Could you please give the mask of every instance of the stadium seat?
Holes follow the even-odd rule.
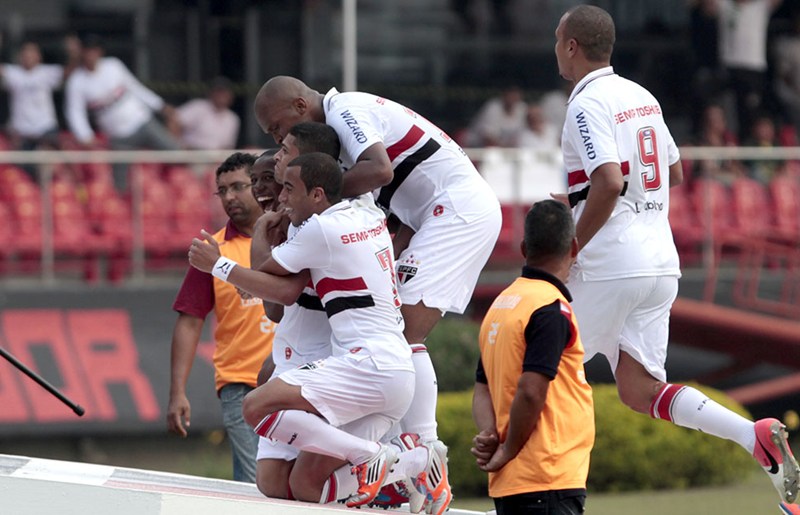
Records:
[[[697,219],[696,212],[685,185],[670,188],[670,196],[669,219],[674,241],[681,257],[683,263],[694,263],[698,261],[701,255],[702,244],[704,237],[704,232]]]
[[[777,236],[792,242],[800,242],[800,179],[789,175],[782,175],[773,179],[769,186],[769,196],[773,209],[773,229]]]

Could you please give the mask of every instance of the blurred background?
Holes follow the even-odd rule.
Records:
[[[227,449],[213,383],[211,319],[207,321],[188,389],[193,409],[191,437],[185,442],[166,434],[170,338],[176,315],[170,307],[185,272],[187,245],[201,228],[218,230],[227,219],[214,193],[214,169],[235,147],[259,153],[275,143],[258,128],[250,106],[264,80],[280,74],[297,76],[316,89],[358,89],[391,98],[425,115],[461,143],[501,199],[504,217],[503,231],[465,317],[451,319],[435,337],[448,352],[434,357],[445,391],[464,391],[471,387],[475,325],[494,296],[518,273],[523,216],[530,203],[564,189],[559,144],[569,86],[559,77],[553,51],[555,28],[563,11],[581,2],[562,0],[307,0],[301,1],[207,0],[0,0],[1,67],[0,120],[7,121],[0,139],[0,299],[0,345],[87,409],[81,419],[6,362],[0,360],[0,452],[101,462],[227,477]],[[680,297],[673,311],[668,373],[674,381],[693,380],[720,390],[755,416],[776,416],[796,430],[800,379],[800,1],[773,1],[765,26],[747,25],[754,57],[744,66],[729,49],[729,25],[748,21],[723,18],[717,0],[594,1],[610,12],[618,25],[613,65],[618,73],[641,83],[657,97],[683,157],[686,184],[672,190],[670,216],[684,269]],[[148,116],[163,126],[169,143],[122,147],[100,117],[67,113],[67,94],[60,78],[50,87],[55,125],[29,135],[14,117],[15,101],[32,86],[12,80],[21,68],[56,64],[80,71],[88,35],[107,57],[117,57],[138,81],[164,103],[153,101]],[[191,102],[208,101],[220,118],[191,119]],[[605,362],[589,363],[589,378],[596,384],[612,381]],[[76,126],[83,115],[95,134],[88,139]],[[198,136],[191,130],[210,121],[214,129]],[[38,48],[39,60],[24,56],[31,42]],[[466,328],[467,335],[455,339],[453,327]]]

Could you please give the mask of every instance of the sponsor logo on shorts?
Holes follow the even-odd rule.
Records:
[[[306,363],[298,367],[299,370],[316,370],[322,368],[324,365],[324,360],[316,360],[318,361],[310,362]]]
[[[355,347],[351,349],[348,351],[352,354],[355,354],[361,351],[362,349],[362,347]]]
[[[292,356],[292,350],[290,347],[286,347],[284,351],[285,357],[286,360],[290,360]]]
[[[292,445],[293,441],[294,442],[298,435],[298,433],[293,433],[288,442],[287,443],[288,445]]]
[[[444,212],[444,207],[441,205],[436,205],[433,210],[433,216],[437,217],[442,215]]]
[[[398,266],[397,273],[397,277],[400,284],[404,284],[411,280],[416,274],[419,267],[402,264]]]

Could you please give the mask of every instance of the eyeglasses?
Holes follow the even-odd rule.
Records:
[[[236,194],[240,193],[244,191],[248,188],[252,187],[252,184],[239,182],[237,182],[232,184],[228,187],[219,187],[213,194],[219,197],[225,197],[230,190]]]

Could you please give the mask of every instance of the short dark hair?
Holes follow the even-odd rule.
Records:
[[[525,219],[524,234],[524,244],[528,263],[540,263],[551,259],[563,257],[570,253],[572,241],[575,236],[575,227],[571,211],[564,203],[549,199],[536,202],[528,212]]]
[[[297,157],[288,163],[288,167],[300,167],[300,177],[304,184],[307,191],[317,187],[322,188],[328,200],[331,204],[338,203],[341,199],[342,181],[342,171],[337,161],[331,156],[327,154],[319,152],[311,152]]]
[[[83,35],[80,39],[81,43],[84,48],[94,48],[105,49],[105,42],[103,38],[98,34],[94,33],[89,33]]]
[[[568,15],[564,23],[564,36],[568,39],[575,39],[583,49],[586,59],[591,62],[606,62],[610,61],[615,41],[615,26],[611,14],[599,7],[588,5],[580,5],[569,10]]]
[[[252,154],[240,152],[235,152],[219,165],[216,171],[216,176],[218,179],[221,174],[230,172],[245,168],[245,172],[249,172],[257,157]]]
[[[333,128],[326,124],[317,122],[301,122],[289,129],[288,133],[294,136],[300,154],[306,154],[312,152],[319,152],[324,153],[338,160],[341,147],[339,137]]]

